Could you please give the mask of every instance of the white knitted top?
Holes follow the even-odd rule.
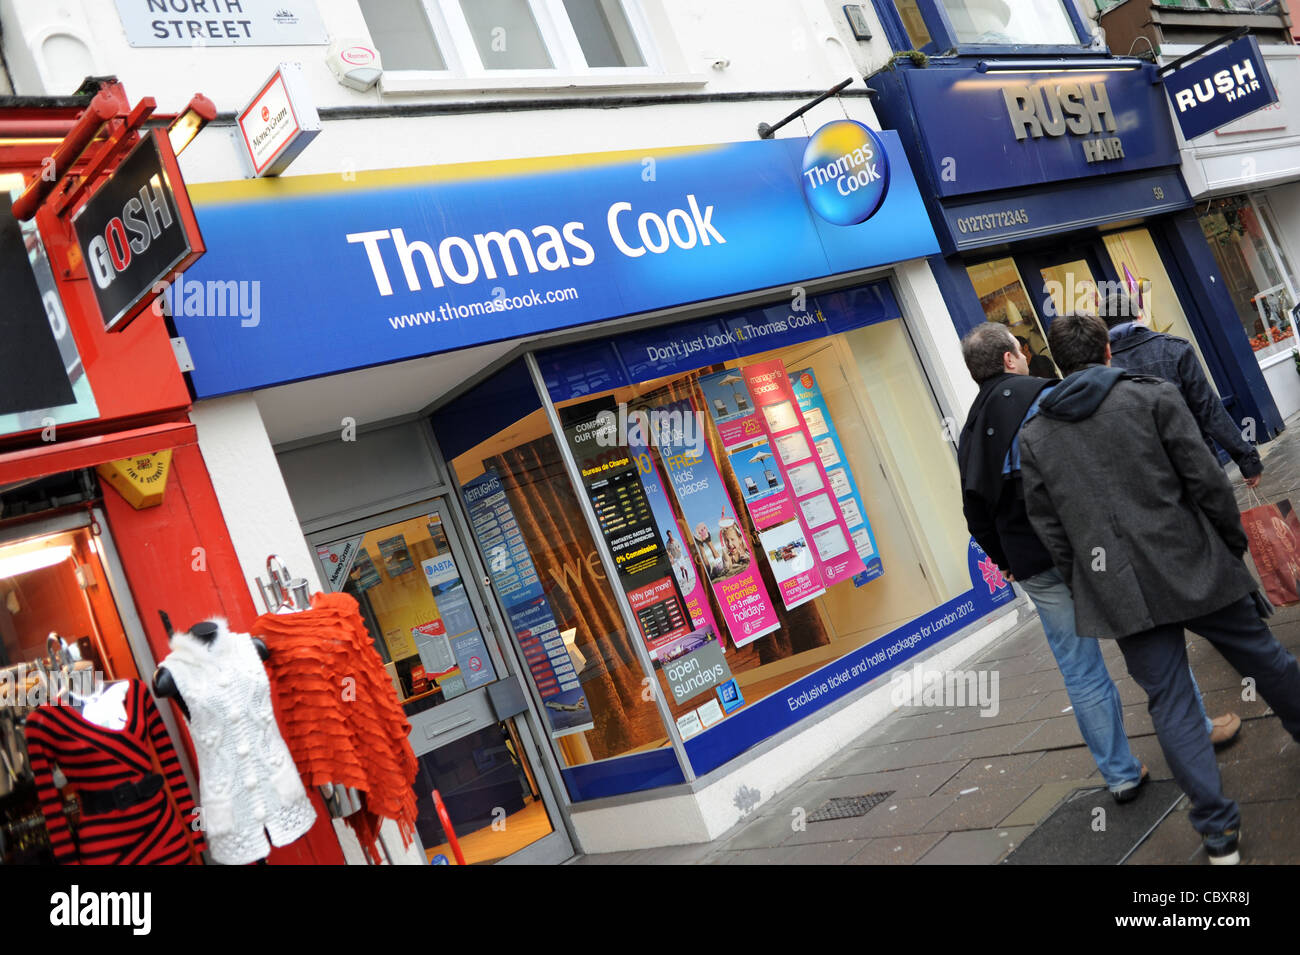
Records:
[[[278,847],[298,839],[312,827],[316,816],[273,715],[269,680],[250,635],[230,632],[224,620],[214,620],[219,629],[210,644],[185,633],[176,633],[171,640],[172,651],[163,661],[189,711],[191,732],[198,760],[200,817],[213,861],[234,866],[251,863],[268,856],[271,842]]]

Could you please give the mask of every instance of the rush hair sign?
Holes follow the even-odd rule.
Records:
[[[106,330],[120,331],[151,302],[166,278],[192,264],[205,250],[170,143],[161,129],[146,133],[109,178],[73,216],[73,226]]]
[[[1246,36],[1171,73],[1164,80],[1167,95],[1184,137],[1189,141],[1279,101],[1255,36]]]

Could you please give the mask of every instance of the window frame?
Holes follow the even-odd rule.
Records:
[[[639,0],[618,0],[645,65],[630,67],[589,67],[563,0],[526,0],[543,46],[553,64],[548,68],[491,69],[483,61],[459,0],[419,0],[447,69],[385,70],[388,91],[401,92],[452,87],[466,88],[538,86],[549,87],[576,85],[629,85],[658,80],[666,76],[663,59],[657,46],[653,30]]]
[[[976,55],[980,56],[1030,54],[1040,56],[1090,53],[1095,56],[1097,51],[1091,50],[1092,30],[1084,19],[1074,0],[1061,0],[1068,19],[1078,39],[1078,45],[1044,44],[980,44],[959,42],[951,20],[941,0],[914,0],[933,39],[920,50],[930,56],[959,55]],[[877,12],[896,52],[906,52],[911,46],[900,46],[900,40],[908,39],[908,33],[892,0],[873,0]]]

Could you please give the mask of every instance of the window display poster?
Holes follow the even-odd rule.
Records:
[[[737,370],[726,370],[700,377],[698,381],[706,405],[724,446],[728,450],[764,437],[763,427],[756,414],[752,399],[747,391],[743,375]]]
[[[860,586],[883,575],[883,565],[865,509],[823,394],[812,369],[807,368],[790,374],[790,384],[844,518],[856,550],[864,565],[864,570],[853,577],[855,585]]]
[[[781,471],[776,464],[770,442],[765,441],[728,453],[729,463],[744,496],[745,502],[757,528],[762,530],[794,519],[794,500],[788,492]]]
[[[553,739],[595,728],[578,672],[551,610],[516,519],[497,473],[492,469],[461,486],[473,529],[494,585],[546,713]],[[457,648],[453,640],[453,650],[463,660],[462,671],[473,670],[472,647]]]
[[[783,363],[778,359],[741,368],[767,434],[778,451],[776,459],[797,506],[796,514],[813,562],[826,585],[832,585],[865,570],[838,502],[833,495],[829,478],[818,455],[806,422],[797,402]]]
[[[459,671],[456,681],[438,679],[447,699],[495,681],[495,671],[457,567],[450,553],[421,561],[421,565],[437,606],[444,639]],[[435,674],[439,672],[425,659],[426,669]]]
[[[390,579],[412,571],[414,567],[409,550],[403,535],[399,534],[394,537],[379,541],[378,545],[385,570]]]
[[[670,431],[659,436],[659,450],[680,510],[691,533],[689,544],[699,568],[706,574],[716,596],[736,647],[742,647],[779,627],[779,622],[754,560],[747,534],[740,524],[708,445],[698,440],[688,446],[681,431]],[[695,420],[692,401],[684,399],[661,405],[651,411],[661,413],[663,421]]]
[[[787,609],[793,609],[825,593],[825,588],[802,523],[796,519],[761,532],[760,541],[778,586],[783,602]]]
[[[615,409],[611,400],[599,399],[561,409],[565,435],[604,539],[618,571],[621,583],[648,649],[691,633],[692,623],[679,590],[630,446],[610,439],[607,415]]]
[[[354,564],[352,577],[363,591],[374,587],[382,583],[382,579],[372,559],[365,548],[360,548]]]
[[[657,530],[691,619],[694,634],[705,633],[710,640],[716,638],[725,645],[713,615],[705,584],[701,579],[692,556],[691,536],[675,517],[660,473],[648,446],[635,442],[629,437],[629,447],[636,463]],[[691,641],[672,639],[648,644],[651,658],[665,661],[696,647]]]

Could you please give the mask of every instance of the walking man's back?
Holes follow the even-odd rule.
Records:
[[[1048,342],[1066,378],[1044,401],[1020,434],[1026,508],[1034,528],[1072,591],[1080,634],[1118,640],[1128,671],[1149,696],[1149,708],[1162,749],[1177,781],[1192,801],[1191,822],[1203,837],[1211,863],[1236,863],[1240,816],[1237,804],[1223,795],[1213,749],[1202,727],[1187,666],[1184,626],[1208,639],[1243,677],[1249,677],[1292,735],[1300,741],[1300,668],[1261,621],[1254,598],[1255,582],[1241,559],[1247,544],[1229,481],[1203,441],[1198,426],[1174,385],[1154,378],[1134,378],[1108,366],[1111,356],[1105,323],[1093,316],[1062,316],[1053,321]]]
[[[1172,335],[1154,332],[1143,324],[1131,300],[1124,292],[1116,290],[1106,297],[1101,306],[1101,316],[1107,324],[1112,357],[1111,365],[1134,374],[1161,378],[1175,385],[1192,413],[1205,440],[1217,442],[1237,464],[1247,483],[1253,487],[1258,483],[1263,467],[1257,450],[1246,440],[1210,385],[1190,342]]]

